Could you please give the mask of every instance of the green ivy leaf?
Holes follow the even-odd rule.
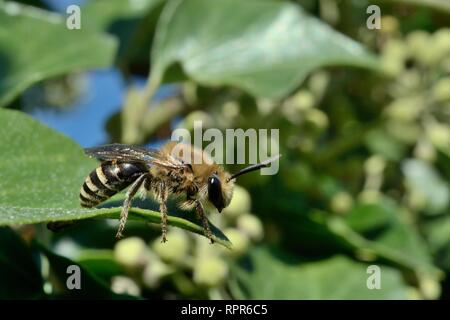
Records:
[[[192,0],[188,1],[172,0],[165,7],[159,21],[151,57],[153,67],[151,77],[155,86],[159,84],[168,69],[174,64],[179,63],[187,75],[202,84],[212,86],[234,86],[244,90],[255,96],[278,99],[288,94],[300,84],[310,71],[319,67],[335,65],[347,65],[373,68],[377,67],[376,59],[358,43],[335,31],[324,23],[308,15],[297,5],[291,3],[271,1],[239,0],[218,1],[202,0]]]
[[[377,204],[358,204],[344,219],[334,218],[329,221],[328,226],[335,234],[345,239],[354,250],[356,255],[372,260],[378,260],[387,262],[406,271],[420,283],[422,296],[429,299],[435,299],[440,295],[439,283],[444,273],[434,265],[430,251],[424,239],[414,227],[402,219],[402,214],[406,214],[395,203],[387,198],[381,198]]]
[[[232,269],[233,278],[230,284],[230,288],[235,298],[242,299],[326,299],[335,299],[339,300],[352,299],[407,299],[407,287],[403,282],[401,273],[391,267],[380,265],[381,275],[380,279],[381,289],[368,289],[367,280],[371,274],[367,272],[368,264],[356,262],[344,256],[335,256],[317,261],[304,261],[287,256],[282,251],[265,248],[259,248],[252,251],[247,260]]]
[[[253,194],[257,194],[260,200],[254,204],[256,212],[267,212],[265,218],[269,221],[275,221],[283,231],[283,244],[292,247],[298,247],[307,252],[333,253],[338,252],[352,253],[366,261],[379,261],[397,267],[413,276],[416,280],[434,284],[442,277],[442,271],[433,264],[431,254],[421,234],[405,217],[406,213],[395,201],[387,197],[381,197],[375,204],[356,203],[353,209],[343,215],[337,215],[321,210],[311,209],[308,196],[284,189],[281,181],[274,177],[274,181],[270,185],[253,189]],[[270,199],[278,199],[278,203],[273,203]]]
[[[80,207],[78,196],[80,187],[88,173],[96,167],[98,163],[84,155],[83,150],[72,140],[50,129],[23,113],[11,110],[0,110],[0,135],[1,139],[0,148],[0,171],[2,175],[0,182],[0,225],[8,225],[43,222],[76,220],[96,217],[103,218],[118,218],[120,214],[120,208],[116,207],[96,209],[84,209]],[[151,210],[136,208],[131,208],[129,218],[153,223],[160,224],[160,213]],[[202,235],[203,229],[200,223],[169,215],[168,224]],[[211,225],[215,242],[231,249],[231,243],[219,229]],[[114,205],[120,195],[112,198],[109,203]]]
[[[331,230],[347,240],[357,250],[364,250],[369,251],[381,258],[387,260],[410,270],[417,272],[419,277],[426,274],[437,280],[440,274],[440,270],[433,265],[430,253],[423,239],[415,229],[400,218],[400,208],[392,201],[387,198],[382,198],[377,204],[357,204],[349,214],[343,219],[332,219],[328,224]]]
[[[117,44],[113,37],[83,27],[79,30],[69,30],[66,26],[65,17],[40,9],[11,2],[0,2],[0,107],[7,105],[23,91],[33,84],[44,79],[70,72],[94,68],[103,68],[112,64],[115,55]]]
[[[125,271],[123,267],[114,259],[114,254],[113,250],[109,249],[82,249],[75,259],[79,265],[90,271],[103,280],[107,282],[111,281],[114,276],[122,275]]]

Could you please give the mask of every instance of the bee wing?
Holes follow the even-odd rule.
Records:
[[[140,147],[123,144],[110,144],[97,147],[89,148],[85,148],[85,153],[90,156],[102,161],[110,161],[114,160],[133,161],[147,162],[151,161],[158,156],[159,151],[154,149],[148,149]]]
[[[152,164],[162,166],[168,168],[178,168],[184,165],[183,163],[176,159],[159,151],[159,150],[123,144],[111,144],[90,148],[85,148],[85,153],[90,156],[96,158],[101,161],[112,161],[114,160],[119,161],[144,162],[147,164]]]

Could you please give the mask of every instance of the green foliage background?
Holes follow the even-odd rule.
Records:
[[[0,299],[100,298],[115,299],[151,298],[260,299],[449,299],[450,260],[450,25],[448,1],[374,1],[381,9],[381,29],[370,30],[366,26],[368,1],[312,0],[285,1],[265,0],[147,0],[139,1],[100,0],[87,2],[82,8],[82,30],[67,30],[65,16],[48,10],[44,2],[23,3],[0,1],[0,248]],[[193,130],[193,121],[202,120],[204,128],[280,129],[280,172],[274,176],[248,175],[239,180],[232,203],[221,215],[213,212],[209,215],[217,243],[210,246],[195,215],[171,208],[169,243],[160,244],[159,215],[151,201],[135,201],[126,230],[126,238],[116,242],[114,236],[123,193],[118,195],[96,210],[79,208],[78,191],[86,175],[96,166],[75,142],[27,115],[22,96],[32,87],[46,88],[48,105],[61,111],[84,90],[69,78],[92,69],[118,67],[127,87],[121,111],[105,124],[111,142],[142,144],[170,137],[174,118],[182,119],[175,126]],[[82,290],[66,290],[66,267],[73,263],[82,266]],[[381,289],[369,290],[367,284],[369,265],[379,265],[381,272]],[[78,220],[73,227],[55,235],[44,227],[48,221]],[[179,93],[163,100],[152,99],[159,88],[165,83],[178,83]],[[137,74],[149,77],[144,88],[133,86],[131,79]],[[231,172],[240,166],[228,166]]]

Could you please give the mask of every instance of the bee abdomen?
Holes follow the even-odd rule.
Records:
[[[145,165],[138,163],[120,163],[104,162],[87,176],[80,190],[80,202],[82,207],[91,208],[103,202],[128,186],[141,175],[147,172]]]

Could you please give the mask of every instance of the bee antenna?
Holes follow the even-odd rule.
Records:
[[[280,158],[282,156],[279,154],[275,156],[259,163],[249,166],[241,170],[236,173],[234,173],[231,177],[227,179],[227,183],[228,182],[233,179],[235,179],[239,176],[253,171],[257,170],[261,168],[267,167],[273,162]]]

